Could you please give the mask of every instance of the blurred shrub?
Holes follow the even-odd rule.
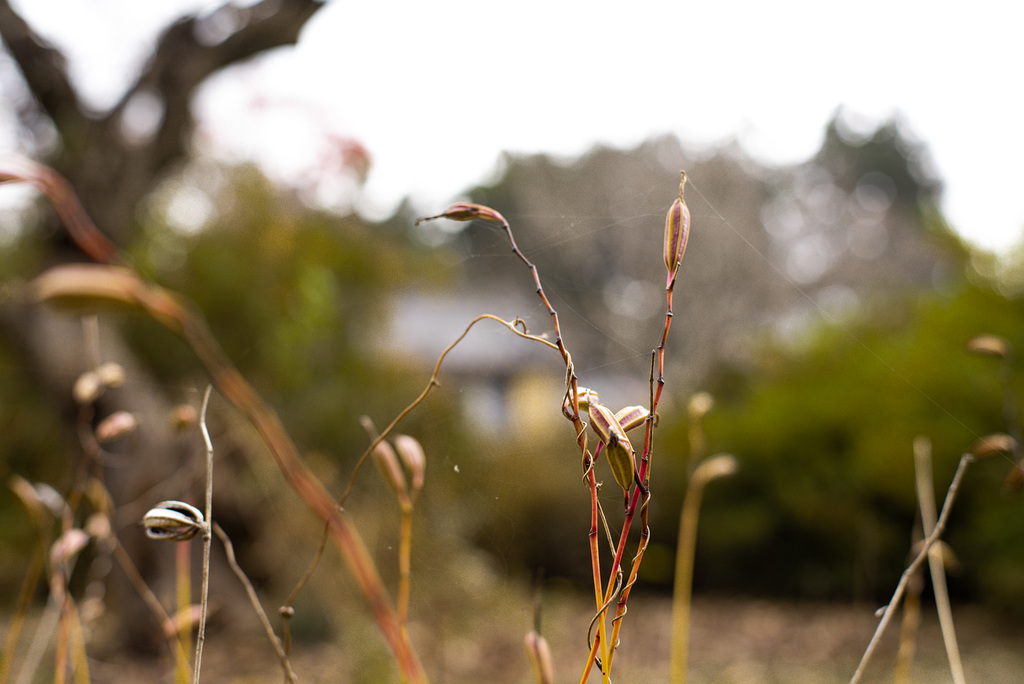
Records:
[[[710,449],[733,452],[741,459],[741,473],[709,491],[697,555],[697,587],[805,597],[880,599],[888,595],[904,565],[916,516],[912,447],[914,435],[926,435],[933,443],[936,488],[940,503],[960,456],[980,435],[1005,430],[997,361],[966,353],[965,342],[974,335],[986,331],[1024,345],[1024,302],[1004,298],[987,287],[963,284],[954,292],[880,302],[852,320],[811,326],[800,338],[764,343],[754,367],[722,369],[710,384],[720,403],[707,419]],[[1022,500],[1000,494],[1009,460],[976,463],[965,483],[947,536],[955,551],[966,559],[961,573],[951,581],[952,591],[995,605],[1022,605],[1024,583],[1012,578],[1011,566],[1018,568],[1024,520],[1019,514]]]

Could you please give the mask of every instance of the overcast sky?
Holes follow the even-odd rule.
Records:
[[[733,138],[760,161],[782,164],[803,160],[818,148],[827,122],[839,107],[872,123],[897,114],[929,148],[946,187],[944,210],[956,228],[971,240],[989,247],[1004,247],[1018,238],[1024,227],[1024,87],[1023,9],[1004,0],[979,0],[970,4],[888,0],[840,3],[805,0],[694,2],[639,0],[605,9],[581,0],[519,0],[507,3],[453,0],[391,2],[334,0],[309,24],[296,50],[285,50],[218,78],[199,98],[204,134],[219,150],[273,158],[280,168],[299,167],[314,154],[321,133],[353,136],[367,147],[374,161],[361,206],[386,211],[405,195],[431,210],[491,174],[502,151],[575,155],[597,142],[630,147],[657,133],[675,133],[689,146],[706,148]],[[49,37],[70,51],[75,74],[88,96],[99,105],[112,103],[158,26],[182,10],[214,7],[221,4],[194,0],[22,0],[15,4]],[[253,101],[272,105],[253,112]]]

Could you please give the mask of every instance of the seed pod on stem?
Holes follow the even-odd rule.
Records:
[[[415,222],[416,225],[429,221],[441,218],[457,221],[468,221],[476,219],[480,219],[502,223],[506,223],[505,218],[498,212],[492,208],[477,204],[461,202],[451,205],[444,213],[432,216],[418,218]]]
[[[206,523],[203,513],[193,506],[181,501],[164,501],[159,503],[145,514],[142,521],[147,536],[155,540],[178,541],[186,541],[194,537],[201,532],[206,532]]]
[[[422,447],[416,438],[406,435],[397,435],[394,441],[394,447],[401,461],[412,478],[411,487],[411,492],[414,496],[424,486],[426,458]]]
[[[534,676],[534,681],[538,684],[552,684],[554,680],[552,657],[551,652],[546,639],[534,630],[530,630],[525,639],[525,645]]]
[[[629,406],[621,409],[615,414],[615,418],[625,432],[628,432],[644,424],[649,415],[649,410],[642,406]]]
[[[685,171],[680,171],[681,177],[678,196],[671,206],[666,217],[664,243],[664,260],[667,271],[666,289],[670,288],[675,280],[679,265],[683,257],[690,232],[690,215],[689,210],[683,198],[685,182]]]
[[[597,392],[585,387],[578,387],[577,394],[578,399],[577,402],[578,409],[583,412],[588,412],[590,404],[598,403],[600,399]],[[567,394],[563,402],[563,413],[569,417],[573,414],[571,403],[571,397]]]
[[[381,441],[373,450],[373,459],[386,483],[400,499],[407,499],[408,491],[406,480],[393,447],[385,441]]]
[[[635,459],[632,446],[623,428],[611,411],[602,405],[593,402],[589,408],[591,423],[605,447],[604,451],[611,467],[614,478],[627,495],[634,481]]]

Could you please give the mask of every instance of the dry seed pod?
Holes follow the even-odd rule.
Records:
[[[89,540],[89,535],[81,529],[71,528],[64,532],[53,544],[50,549],[50,555],[51,561],[56,565],[62,565],[66,563],[86,546]]]
[[[591,404],[589,412],[592,425],[605,446],[604,450],[610,464],[614,478],[627,495],[634,481],[635,459],[632,446],[622,427],[610,410],[599,404]]]
[[[711,411],[714,405],[714,398],[710,393],[701,391],[696,393],[691,396],[687,406],[689,416],[691,420],[696,420],[701,418]]]
[[[988,458],[1000,454],[1013,454],[1016,447],[1016,441],[1009,435],[1002,433],[996,433],[980,438],[971,449],[971,453],[975,458],[980,459]]]
[[[198,422],[198,411],[192,406],[185,403],[174,408],[171,414],[170,420],[173,428],[179,431],[185,431],[195,426]]]
[[[207,528],[202,512],[193,506],[180,501],[162,501],[144,515],[143,522],[148,537],[155,540],[184,541],[191,539]]]
[[[135,308],[138,304],[137,294],[144,288],[141,280],[132,273],[122,268],[91,264],[65,264],[50,269],[37,277],[33,282],[36,300],[67,307],[74,310],[89,309],[114,305]]]
[[[54,517],[60,517],[67,511],[68,505],[63,496],[55,489],[50,485],[46,483],[36,483],[33,487],[39,498],[49,510]]]
[[[588,409],[591,422],[591,426],[597,434],[601,442],[607,443],[611,435],[612,425],[619,425],[611,411],[602,405],[597,403],[591,403]]]
[[[733,456],[729,454],[717,454],[706,459],[699,464],[694,471],[692,477],[693,482],[704,485],[713,480],[722,477],[733,475],[738,471],[739,467],[737,459]]]
[[[624,431],[628,432],[644,424],[649,414],[649,410],[641,406],[629,406],[619,410],[614,416]]]
[[[546,639],[538,634],[535,630],[531,630],[526,636],[525,645],[534,677],[534,681],[540,684],[552,684],[554,680],[552,656]]]
[[[412,491],[417,492],[423,487],[425,476],[425,469],[426,461],[423,449],[417,439],[407,435],[397,435],[394,441],[394,447],[402,463],[412,478]]]
[[[998,336],[987,334],[982,334],[974,337],[969,340],[967,344],[968,351],[979,354],[1001,358],[1006,358],[1012,350],[1011,346],[1007,340]]]
[[[112,534],[112,528],[109,517],[106,514],[97,512],[90,515],[86,521],[84,529],[90,536],[98,540],[105,540],[111,538]]]
[[[9,487],[22,502],[34,519],[38,522],[48,522],[51,514],[50,509],[44,501],[35,487],[25,479],[18,475],[12,475],[8,481]]]
[[[72,395],[76,402],[81,405],[89,404],[95,401],[102,393],[104,388],[104,384],[98,373],[94,370],[90,370],[80,375],[75,382],[72,389]]]
[[[95,437],[100,444],[104,444],[115,440],[125,436],[135,431],[139,424],[137,417],[132,413],[124,411],[117,411],[106,418],[95,428]]]
[[[671,206],[666,217],[663,252],[667,274],[666,288],[670,287],[675,280],[679,265],[683,257],[690,232],[690,215],[689,210],[683,198],[685,183],[685,171],[680,171],[681,177],[678,196]]]
[[[579,411],[585,413],[589,412],[590,405],[594,403],[599,403],[600,400],[597,392],[585,387],[577,387],[577,406]],[[571,397],[568,392],[563,403],[563,413],[567,416],[571,417],[573,413],[571,405]]]
[[[578,388],[578,405],[581,411],[588,412],[591,404],[599,403],[600,399],[599,394],[595,391],[588,388]]]
[[[500,213],[493,209],[482,205],[470,203],[457,203],[452,205],[441,214],[433,216],[418,218],[414,224],[418,225],[422,223],[440,218],[444,218],[456,221],[467,221],[479,219],[503,223],[507,223]]]
[[[373,450],[373,458],[383,479],[396,495],[400,497],[407,497],[408,491],[405,477],[398,462],[398,458],[390,444],[381,440]]]
[[[117,388],[122,386],[125,380],[125,372],[122,366],[115,362],[108,362],[101,365],[96,369],[96,373],[105,387]]]

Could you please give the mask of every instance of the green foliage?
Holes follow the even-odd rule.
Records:
[[[358,416],[391,417],[423,387],[408,380],[406,364],[381,352],[391,323],[388,308],[391,295],[413,282],[438,284],[440,256],[419,254],[403,235],[352,216],[341,217],[314,212],[283,196],[256,170],[243,168],[228,171],[228,182],[215,201],[220,210],[211,225],[194,234],[180,233],[159,222],[149,225],[133,251],[140,263],[161,283],[187,296],[201,309],[230,358],[267,398],[302,444],[334,454],[358,455],[367,443]],[[136,349],[166,382],[176,383],[196,368],[189,350],[148,321],[133,321],[130,332]]]
[[[707,417],[710,448],[738,454],[742,464],[740,474],[714,488],[708,497],[697,561],[697,586],[808,596],[879,598],[889,591],[903,566],[916,514],[912,446],[915,435],[926,435],[934,444],[935,480],[940,502],[960,456],[981,435],[1004,430],[998,362],[966,353],[964,343],[976,333],[995,333],[1019,344],[1024,338],[1024,302],[1006,299],[987,288],[963,285],[956,292],[881,302],[857,319],[813,326],[798,342],[765,344],[755,369],[727,369],[718,376],[719,407]],[[989,577],[1006,575],[1024,528],[1019,515],[1020,500],[1000,497],[1000,489],[1009,461],[978,463],[968,477],[948,536],[955,550],[971,559],[963,575],[953,581],[952,588],[990,602],[1021,599],[1021,582],[991,582]]]

